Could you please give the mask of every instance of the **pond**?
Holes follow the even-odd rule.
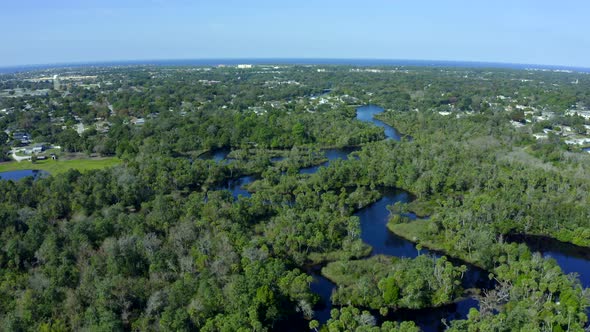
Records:
[[[49,174],[48,172],[41,170],[16,170],[14,171],[0,172],[0,180],[10,180],[17,181],[26,177],[33,177],[34,179],[38,179],[42,177],[48,176]]]
[[[224,185],[216,188],[216,190],[227,190],[231,192],[234,199],[238,199],[239,196],[247,197],[251,197],[251,193],[243,187],[251,183],[255,180],[255,176],[244,176],[242,177],[228,180]]]

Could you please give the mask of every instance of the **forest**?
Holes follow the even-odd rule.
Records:
[[[543,140],[532,135],[549,127],[590,125],[584,117],[565,114],[573,107],[583,113],[590,104],[590,76],[573,73],[477,68],[377,67],[375,73],[348,66],[328,66],[324,72],[313,66],[256,66],[251,69],[188,67],[133,66],[77,69],[81,74],[96,75],[100,88],[71,83],[58,92],[45,82],[35,85],[25,79],[48,72],[0,75],[0,90],[49,88],[47,96],[0,97],[0,119],[2,156],[19,144],[12,132],[29,131],[35,142],[55,142],[67,153],[119,157],[123,163],[113,167],[17,181],[0,181],[0,329],[8,331],[415,331],[428,330],[417,313],[451,307],[470,299],[475,303],[464,315],[438,323],[436,329],[452,331],[586,331],[590,293],[578,276],[566,273],[555,260],[541,255],[522,242],[510,241],[512,235],[541,236],[568,243],[590,252],[590,156],[553,131]],[[358,214],[377,205],[393,188],[409,195],[387,206],[388,221],[382,230],[412,243],[412,256],[396,257],[379,253],[366,239],[366,218]],[[326,318],[319,314],[326,301],[314,288],[320,277],[333,284]],[[385,125],[358,120],[361,105],[377,105],[386,110],[374,116]],[[526,122],[516,105],[556,114],[544,121]],[[400,141],[387,136],[382,126],[394,127],[401,135]],[[481,271],[478,284],[465,281],[473,270]],[[228,151],[220,160],[207,156],[218,151]],[[80,134],[71,127],[79,123],[89,128]],[[246,177],[250,180],[238,190],[232,186]],[[146,119],[141,126],[132,122],[139,118]],[[329,151],[345,152],[331,158]]]

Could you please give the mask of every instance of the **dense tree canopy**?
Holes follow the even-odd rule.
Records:
[[[467,318],[448,322],[450,331],[582,331],[587,321],[588,293],[574,276],[564,274],[556,262],[531,252],[526,245],[506,242],[507,234],[539,234],[590,249],[589,156],[566,144],[555,127],[571,127],[575,135],[585,134],[586,118],[565,113],[574,106],[583,111],[590,103],[590,78],[579,74],[491,69],[427,68],[359,68],[329,65],[324,72],[308,66],[265,67],[248,70],[233,68],[140,67],[79,69],[79,73],[97,76],[68,84],[63,91],[53,90],[48,82],[33,83],[29,78],[40,73],[0,75],[0,89],[49,90],[36,96],[16,92],[0,99],[0,151],[4,157],[9,147],[23,145],[13,135],[21,131],[30,133],[34,141],[60,145],[64,152],[120,157],[124,163],[112,168],[81,172],[75,170],[36,180],[0,181],[0,329],[11,331],[143,330],[264,331],[291,328],[334,331],[419,331],[419,323],[390,321],[387,316],[396,310],[439,307],[478,293],[479,308],[472,308]],[[381,198],[383,187],[404,189],[415,199],[389,207],[392,213],[390,231],[454,259],[421,255],[415,258],[370,257],[371,247],[361,240],[361,224],[355,213]],[[325,263],[321,273],[336,283],[331,318],[322,325],[316,318],[320,297],[311,291],[314,280],[310,266],[317,267]],[[374,103],[388,110],[377,117],[402,132],[402,141],[386,140],[382,128],[356,119],[355,106]],[[461,260],[485,269],[495,288],[464,291],[461,283],[465,270]],[[329,147],[351,152],[346,160],[335,160],[309,174],[298,170],[326,162]],[[231,185],[247,176],[255,180],[234,197]],[[224,160],[216,161],[203,153],[230,150]],[[409,211],[431,218],[413,221],[406,217]],[[531,136],[553,127],[545,140]],[[528,122],[548,112],[556,113],[544,120]]]

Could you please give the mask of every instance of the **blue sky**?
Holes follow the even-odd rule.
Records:
[[[207,1],[193,0],[0,0],[0,19],[3,29],[0,39],[0,66],[75,62],[158,59],[244,58],[356,58],[484,61],[590,67],[590,1],[584,0],[497,0],[493,1],[437,0],[382,0],[340,1],[218,0]]]

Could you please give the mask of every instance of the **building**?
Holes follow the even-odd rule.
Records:
[[[42,144],[36,144],[30,147],[27,147],[24,149],[24,153],[27,154],[37,154],[41,153],[47,149],[46,145]]]
[[[132,124],[140,126],[140,125],[144,125],[145,123],[145,119],[143,118],[134,118],[136,119],[132,119],[131,122]]]
[[[45,144],[35,144],[32,148],[33,153],[40,153],[42,152],[47,148]]]
[[[23,144],[29,144],[31,141],[31,137],[28,133],[24,132],[16,132],[12,134],[14,140],[19,141]]]
[[[58,77],[58,75],[54,75],[53,78],[53,80],[54,90],[58,90],[58,92],[61,88],[61,84],[60,81]]]
[[[238,64],[237,67],[239,69],[250,69],[254,66],[250,64]]]

